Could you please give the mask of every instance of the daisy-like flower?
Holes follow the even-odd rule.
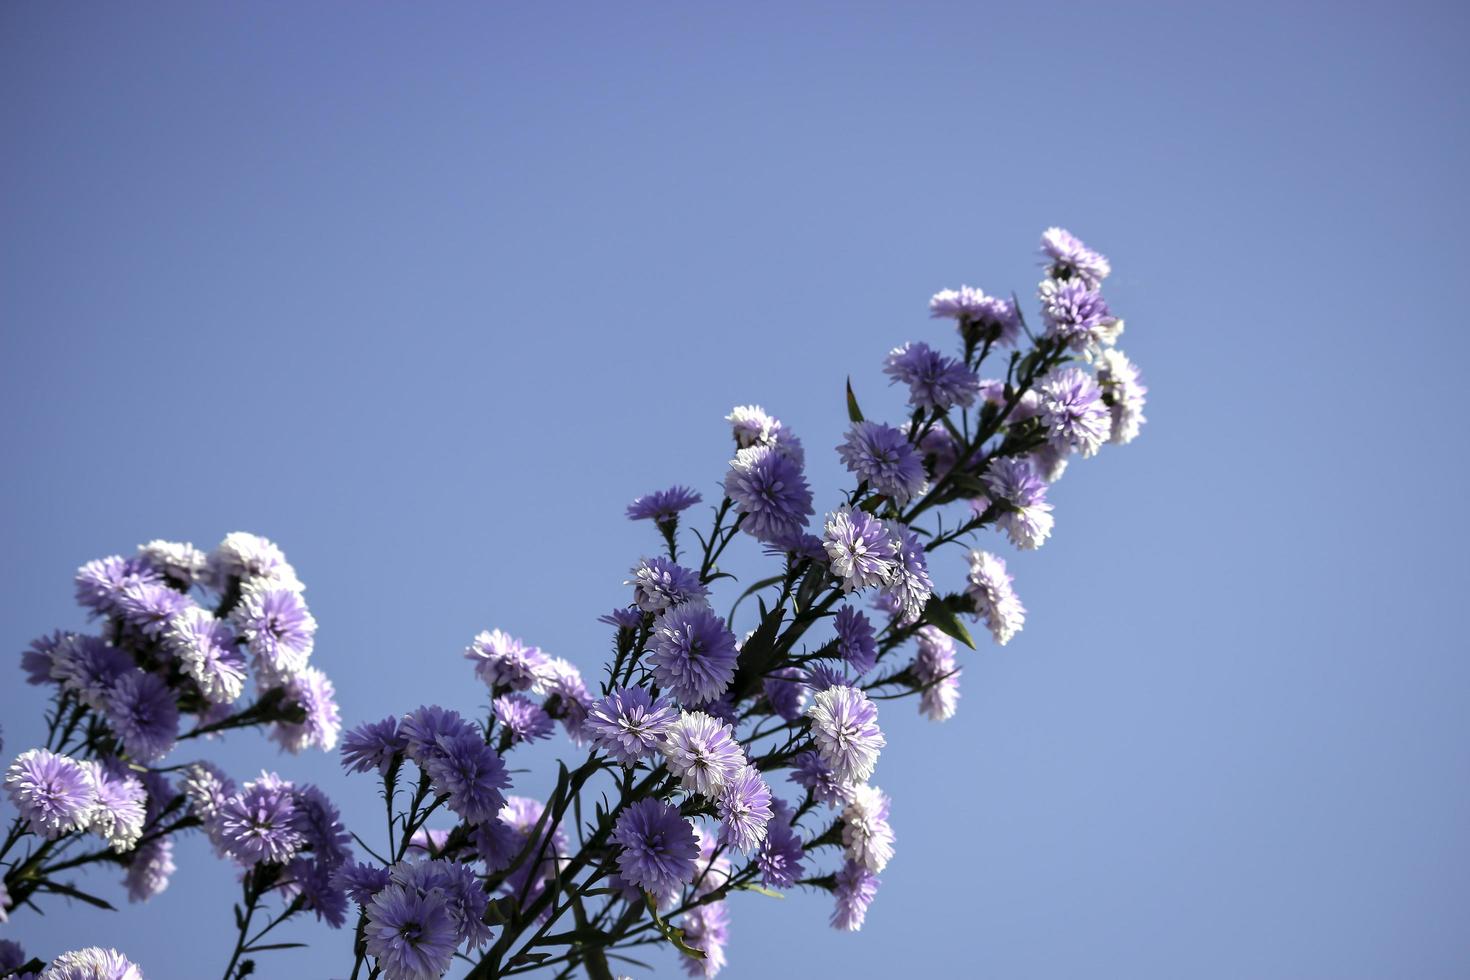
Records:
[[[1027,460],[1010,457],[1002,457],[992,461],[983,479],[994,499],[1007,505],[997,522],[1017,548],[1029,550],[1039,548],[1053,530],[1052,505],[1046,502],[1047,486]]]
[[[86,828],[108,842],[114,851],[121,854],[133,850],[142,834],[146,817],[147,794],[142,783],[124,771],[110,772],[97,760],[80,763],[92,786],[93,802]]]
[[[1113,315],[1103,295],[1079,280],[1062,281],[1047,279],[1042,282],[1039,293],[1047,336],[1065,343],[1072,350],[1081,352],[1094,351],[1102,345],[1115,343],[1122,330],[1122,321]]]
[[[193,606],[191,599],[160,581],[135,581],[124,586],[116,598],[115,609],[127,623],[148,637],[157,637],[166,632],[173,618]]]
[[[1118,444],[1126,444],[1136,438],[1142,425],[1146,422],[1143,412],[1148,388],[1142,384],[1139,370],[1119,349],[1109,348],[1102,352],[1097,375],[1103,398],[1108,407],[1111,418],[1109,441]]]
[[[846,664],[859,674],[871,669],[876,664],[877,648],[875,631],[865,614],[852,606],[844,605],[838,612],[834,620],[837,637],[838,652]]]
[[[585,728],[595,744],[625,766],[631,767],[640,759],[657,753],[668,730],[678,719],[678,711],[667,697],[660,697],[655,701],[648,691],[638,687],[623,687],[593,704],[589,710]]]
[[[679,777],[682,788],[714,799],[724,787],[737,776],[746,763],[743,751],[733,736],[732,728],[703,712],[685,711],[668,731],[661,748],[671,772]]]
[[[813,514],[812,495],[799,462],[774,446],[761,444],[739,449],[723,482],[725,493],[744,517],[741,527],[761,541],[773,542],[804,531],[808,520]]]
[[[184,670],[198,685],[201,693],[211,702],[225,704],[234,702],[242,693],[247,671],[246,659],[236,643],[233,633],[225,622],[216,618],[208,611],[197,606],[191,606],[172,618],[163,638],[165,647],[177,658]]]
[[[857,931],[861,929],[868,909],[877,893],[879,878],[860,863],[848,859],[836,875],[836,887],[834,891],[835,907],[830,921],[833,928],[844,931]]]
[[[620,607],[600,617],[598,621],[615,627],[620,630],[636,631],[642,626],[643,612],[635,607]]]
[[[373,897],[390,882],[390,873],[388,869],[377,865],[371,865],[360,862],[347,862],[340,865],[334,870],[332,878],[333,885],[345,893],[353,902],[364,907],[371,903]]]
[[[789,666],[772,672],[763,679],[762,685],[763,693],[774,711],[786,721],[794,721],[801,717],[805,709],[807,690],[805,683],[806,675],[800,668]]]
[[[402,861],[390,868],[390,883],[413,889],[422,894],[437,892],[447,897],[447,907],[456,928],[456,945],[467,944],[472,948],[482,947],[490,940],[491,932],[482,920],[489,902],[489,897],[476,874],[466,865],[446,860]]]
[[[894,854],[895,836],[889,823],[890,798],[876,786],[862,784],[850,788],[842,814],[843,827],[842,838],[848,858],[861,864],[873,873],[881,873]]]
[[[1096,289],[1111,272],[1110,264],[1104,256],[1087,246],[1078,238],[1064,229],[1052,226],[1043,233],[1041,241],[1041,254],[1049,276],[1054,279],[1079,281],[1088,287]]]
[[[422,892],[402,884],[389,884],[379,891],[367,906],[365,932],[366,948],[387,980],[435,980],[450,968],[458,944],[458,926],[450,910],[448,897],[440,890]]]
[[[66,689],[77,696],[83,703],[97,711],[105,711],[107,702],[119,678],[135,669],[132,658],[124,651],[108,645],[101,638],[85,635],[67,634],[52,652],[52,675]]]
[[[540,684],[547,658],[539,648],[529,645],[501,630],[497,629],[478,634],[463,655],[473,662],[477,676],[493,691],[500,689],[526,691]]]
[[[942,290],[931,298],[929,305],[931,318],[947,318],[956,320],[963,336],[969,341],[977,344],[987,340],[1002,346],[1015,346],[1021,334],[1021,321],[1013,300],[987,296],[981,289],[962,285],[958,290]]]
[[[933,592],[933,584],[927,569],[926,551],[916,535],[911,529],[897,521],[884,521],[890,540],[895,542],[896,553],[892,575],[884,585],[884,591],[892,600],[892,605],[902,624],[918,622]]]
[[[687,487],[677,485],[669,488],[638,497],[627,508],[626,514],[629,520],[651,520],[658,524],[663,524],[675,521],[680,513],[702,500],[702,496],[697,492]]]
[[[725,419],[730,423],[737,448],[746,448],[754,446],[766,446],[775,448],[793,460],[798,467],[804,466],[804,451],[799,439],[776,418],[765,412],[759,405],[736,406]]]
[[[415,757],[429,775],[436,793],[448,794],[447,806],[470,823],[494,818],[506,803],[501,791],[509,787],[510,779],[501,756],[491,746],[486,745],[477,728],[467,725],[453,734],[441,736],[431,751],[418,753]]]
[[[380,721],[363,724],[351,730],[344,737],[341,751],[343,767],[350,772],[362,773],[374,769],[385,776],[395,759],[407,749],[407,740],[401,735],[397,718],[391,716]]]
[[[28,961],[21,946],[10,940],[0,940],[0,976],[8,976],[12,971],[16,971]],[[4,922],[3,909],[0,909],[0,922]],[[0,886],[0,898],[5,895],[2,884]],[[30,980],[30,974],[24,975],[20,980]]]
[[[646,658],[656,682],[687,705],[719,698],[733,681],[737,657],[735,638],[722,619],[705,604],[691,603],[668,610],[655,622],[652,647]]]
[[[940,353],[921,342],[910,342],[892,350],[885,360],[884,373],[890,377],[892,383],[905,383],[910,389],[909,404],[916,408],[928,410],[947,410],[955,406],[968,407],[973,405],[979,391],[979,379],[964,363]]]
[[[242,587],[267,585],[301,591],[305,588],[280,548],[268,539],[248,532],[231,532],[206,559],[206,576],[217,592],[225,593],[232,581],[238,580]]]
[[[268,582],[246,587],[239,602],[230,614],[236,630],[249,647],[264,682],[271,686],[278,686],[305,668],[313,649],[317,623],[309,611],[301,594],[293,589]]]
[[[864,782],[873,772],[880,752],[886,741],[877,723],[878,709],[862,690],[840,685],[831,687],[814,695],[812,705],[806,713],[812,722],[812,735],[822,759],[830,765],[836,777],[843,782]]]
[[[285,702],[297,704],[304,713],[303,721],[279,721],[273,724],[270,735],[283,748],[294,754],[313,746],[331,752],[336,745],[341,726],[339,709],[336,703],[334,686],[324,673],[316,668],[307,666],[301,669],[286,681],[283,687]]]
[[[762,875],[762,885],[773,888],[788,888],[801,878],[804,872],[804,860],[805,854],[800,837],[793,825],[793,812],[785,802],[779,799],[773,799],[771,805],[772,817],[767,826],[767,834],[756,854],[755,862]]]
[[[522,695],[512,694],[496,697],[493,702],[493,711],[500,724],[510,733],[512,743],[531,742],[551,737],[554,726],[553,721],[541,707]]]
[[[1012,577],[1007,571],[1004,560],[986,551],[976,550],[969,554],[970,568],[967,591],[974,603],[978,617],[984,619],[996,642],[1003,646],[1024,627],[1025,609],[1013,589]]]
[[[274,863],[283,864],[293,857],[306,841],[298,828],[296,800],[290,785],[274,774],[262,773],[261,778],[245,785],[241,793],[231,796],[219,807],[214,819],[224,847],[243,864]]]
[[[717,801],[717,811],[720,817],[720,841],[748,853],[755,849],[765,838],[768,824],[772,818],[771,792],[758,770],[746,764],[722,789]]]
[[[26,649],[21,653],[21,666],[27,677],[27,683],[34,686],[39,686],[54,682],[58,678],[53,674],[56,651],[73,635],[59,630],[32,640]]]
[[[633,585],[633,600],[640,610],[656,614],[687,602],[705,599],[709,590],[702,584],[698,573],[663,557],[644,558],[631,570],[632,578],[623,584]]]
[[[1075,367],[1067,367],[1055,371],[1039,384],[1038,393],[1041,403],[1041,416],[1053,444],[1068,446],[1079,451],[1084,458],[1095,455],[1112,430],[1112,420],[1097,383],[1093,376]]]
[[[619,875],[623,880],[656,894],[674,889],[693,880],[699,848],[693,828],[676,807],[658,799],[646,798],[633,803],[618,816],[612,836],[621,849],[618,856]]]
[[[138,547],[138,556],[165,577],[185,587],[206,583],[207,555],[190,543],[168,541],[156,539]]]
[[[166,890],[176,867],[173,858],[173,840],[164,837],[150,840],[137,847],[130,855],[124,878],[130,902],[141,902],[149,900]]]
[[[838,778],[831,765],[816,751],[805,751],[797,755],[792,761],[792,770],[789,780],[810,792],[814,800],[829,807],[841,806],[844,802],[845,786]]]
[[[207,825],[214,820],[220,809],[229,798],[236,795],[235,783],[214,764],[206,761],[197,761],[186,766],[182,773],[180,784],[190,814],[203,820]]]
[[[179,713],[173,692],[160,676],[137,669],[133,669],[119,677],[113,685],[104,707],[108,723],[131,757],[141,762],[154,762],[164,757],[173,747],[178,736]]]
[[[959,670],[956,665],[954,641],[930,625],[920,629],[917,634],[918,648],[917,654],[910,667],[910,672],[921,687],[920,712],[932,721],[944,721],[954,716],[960,696],[959,685]]]
[[[851,592],[887,582],[894,573],[898,542],[893,539],[883,521],[863,510],[845,506],[828,515],[825,526],[824,546],[831,563],[832,574],[841,579],[844,592]]]
[[[42,748],[37,748],[21,753],[8,768],[5,775],[5,789],[11,801],[32,832],[46,839],[52,839],[87,826],[96,797],[94,786],[85,769],[74,760]]]
[[[117,555],[87,562],[75,574],[76,601],[94,616],[114,615],[119,612],[118,604],[124,589],[130,585],[160,582],[161,576],[147,562],[137,558],[125,559]]]
[[[725,948],[729,940],[729,917],[726,901],[718,901],[697,906],[679,917],[677,924],[683,930],[685,943],[692,948],[701,950],[705,954],[702,959],[686,956],[681,957],[681,964],[688,976],[708,978],[716,976],[726,964]]]
[[[927,481],[921,457],[901,430],[883,423],[863,421],[853,423],[842,445],[837,447],[839,455],[850,472],[902,506],[925,489]]]
[[[40,975],[39,980],[143,980],[143,975],[137,966],[116,950],[97,947],[89,947],[84,949],[65,953],[52,962]]]

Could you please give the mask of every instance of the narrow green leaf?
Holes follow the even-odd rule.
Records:
[[[782,893],[754,883],[748,883],[737,886],[743,890],[754,892],[772,898],[785,900],[786,896]]]
[[[850,420],[855,423],[865,421],[859,406],[852,387],[850,377],[847,379],[846,392],[847,407]]]
[[[963,643],[971,649],[975,648],[974,642],[965,626],[940,596],[932,594],[924,612],[924,620],[946,634]]]
[[[658,911],[656,902],[652,896],[645,892],[645,904],[655,924],[663,936],[667,940],[684,954],[696,959],[705,959],[705,953],[701,950],[688,946],[684,941],[684,930],[665,923]]]

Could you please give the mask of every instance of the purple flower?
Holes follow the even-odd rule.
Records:
[[[1111,418],[1109,441],[1119,444],[1126,444],[1136,438],[1142,425],[1146,422],[1143,412],[1148,388],[1142,384],[1139,371],[1122,352],[1113,347],[1102,351],[1097,375],[1103,398],[1108,407]]]
[[[642,626],[643,614],[638,608],[620,607],[605,615],[600,617],[598,621],[622,630],[636,631]]]
[[[398,720],[391,716],[380,721],[363,724],[344,735],[341,752],[343,766],[350,772],[362,773],[376,768],[380,774],[386,775],[395,758],[407,749],[407,740],[400,734]]]
[[[807,790],[812,794],[813,799],[830,807],[834,807],[843,803],[843,788],[829,764],[816,751],[809,751],[798,754],[793,760],[793,769],[789,778],[793,782]]]
[[[876,895],[879,878],[860,863],[848,859],[836,875],[835,906],[830,922],[834,929],[846,931],[857,931],[861,929],[868,909]]]
[[[463,655],[474,663],[476,675],[493,691],[500,689],[524,691],[539,685],[547,658],[540,649],[529,645],[499,629],[479,633]]]
[[[501,791],[509,787],[511,779],[498,752],[484,742],[477,729],[467,725],[458,733],[441,737],[432,751],[419,753],[416,759],[429,775],[436,793],[447,794],[449,808],[470,823],[492,819],[506,803]]]
[[[1102,400],[1102,394],[1093,376],[1075,367],[1066,367],[1053,372],[1038,387],[1043,419],[1053,444],[1069,446],[1079,451],[1085,458],[1094,455],[1111,434],[1112,421],[1108,408]]]
[[[901,382],[909,386],[910,392],[909,402],[913,407],[926,410],[947,410],[957,405],[967,408],[974,404],[979,388],[979,379],[964,363],[937,352],[922,342],[908,343],[891,351],[886,359],[884,371],[891,379],[891,383]]]
[[[35,638],[21,655],[21,666],[27,677],[27,683],[34,686],[40,686],[56,680],[53,670],[55,663],[55,654],[72,635],[58,630],[49,635]]]
[[[431,857],[442,854],[451,834],[451,830],[440,828],[420,828],[411,835],[407,848],[408,854],[421,854]]]
[[[1014,301],[988,296],[980,289],[962,285],[958,290],[942,290],[931,298],[929,306],[931,318],[949,318],[957,321],[964,336],[976,343],[987,340],[1005,346],[1015,346],[1021,331],[1021,323]]]
[[[852,681],[838,665],[836,661],[821,660],[810,664],[806,671],[806,685],[809,690],[815,692],[823,691],[834,686],[852,686]]]
[[[625,766],[633,766],[639,759],[656,753],[665,735],[678,718],[678,712],[667,697],[661,697],[655,701],[647,691],[638,687],[623,687],[594,704],[589,710],[585,727],[595,744]]]
[[[554,727],[553,721],[541,707],[520,694],[510,694],[496,697],[493,702],[494,714],[503,727],[510,733],[512,743],[531,742],[550,737]]]
[[[760,540],[772,542],[786,535],[802,532],[813,513],[811,492],[799,462],[770,445],[755,445],[738,451],[724,481],[725,493],[744,517],[741,527]]]
[[[878,709],[862,690],[844,686],[835,686],[814,695],[812,705],[806,713],[812,722],[812,735],[821,756],[832,768],[837,778],[845,782],[862,782],[873,773],[881,748],[887,743],[877,724]]]
[[[499,821],[508,827],[519,839],[520,845],[512,852],[511,857],[529,845],[533,859],[525,861],[506,878],[505,887],[508,894],[521,897],[524,904],[534,899],[542,889],[544,882],[554,877],[558,868],[568,855],[568,842],[562,827],[558,824],[544,848],[545,857],[537,864],[533,856],[543,851],[544,829],[538,835],[537,827],[545,808],[543,803],[533,799],[510,796],[499,815]]]
[[[576,745],[586,744],[587,735],[584,729],[588,710],[593,700],[578,669],[564,658],[549,657],[543,673],[542,687],[547,697],[544,709],[547,714],[561,722],[568,737]]]
[[[317,624],[298,591],[267,582],[244,590],[240,603],[231,611],[231,618],[238,633],[248,646],[264,681],[271,686],[279,685],[292,675],[304,669],[312,652]]]
[[[481,823],[474,832],[473,843],[476,852],[484,862],[487,872],[493,873],[509,866],[524,844],[525,836],[497,817]]]
[[[838,654],[859,675],[873,668],[877,658],[877,647],[874,629],[865,614],[851,606],[844,605],[838,612],[834,620],[837,637]]]
[[[286,880],[283,884],[283,895],[299,900],[303,909],[313,911],[319,921],[325,921],[333,928],[340,928],[345,924],[348,905],[348,899],[344,892],[334,884],[333,874],[336,865],[306,857],[297,857],[288,864]]]
[[[841,579],[844,592],[852,592],[886,582],[894,572],[897,542],[892,539],[884,522],[863,510],[844,506],[828,516],[825,526],[824,546],[831,563],[832,574]]]
[[[52,656],[52,676],[94,710],[102,711],[118,679],[135,669],[132,658],[124,651],[108,645],[100,638],[84,635],[68,634],[54,650]]]
[[[75,581],[77,602],[95,616],[119,613],[119,603],[123,590],[130,585],[144,583],[159,583],[162,577],[146,562],[137,558],[125,559],[118,555],[90,561],[77,570]]]
[[[109,694],[105,708],[108,723],[132,758],[141,762],[152,762],[162,758],[173,748],[178,735],[179,711],[172,692],[165,681],[157,675],[134,669],[118,678]]]
[[[757,769],[746,764],[725,784],[717,799],[717,811],[721,820],[720,841],[747,853],[751,852],[765,839],[767,825],[771,819],[771,792]]]
[[[164,645],[175,657],[189,676],[194,679],[205,698],[211,702],[225,704],[234,702],[242,693],[247,671],[246,660],[227,624],[202,608],[190,606],[172,619],[164,636]]]
[[[698,573],[683,567],[665,557],[642,558],[639,564],[632,569],[633,578],[624,583],[634,587],[633,598],[639,609],[652,613],[659,613],[667,609],[695,600],[700,600],[708,595],[708,589],[702,584]]]
[[[90,947],[66,953],[56,959],[42,972],[40,980],[143,980],[143,976],[138,967],[116,950],[97,947]]]
[[[737,656],[735,639],[723,620],[706,605],[691,603],[668,610],[655,622],[652,647],[646,658],[656,682],[673,693],[682,703],[691,704],[718,698],[733,681]]]
[[[792,459],[798,467],[804,466],[804,451],[798,438],[789,430],[784,427],[782,422],[764,411],[759,405],[736,406],[725,419],[732,424],[732,432],[738,449],[762,446],[773,448]]]
[[[5,789],[11,801],[32,832],[46,839],[54,839],[66,833],[83,828],[87,823],[95,798],[93,784],[83,767],[71,759],[42,748],[27,750],[16,758],[5,773]]]
[[[767,826],[767,834],[756,855],[755,862],[762,875],[762,884],[768,887],[781,889],[793,886],[803,875],[805,854],[800,837],[793,825],[793,812],[785,802],[779,799],[773,799],[771,805],[772,817]]]
[[[842,839],[848,858],[861,864],[873,873],[881,873],[894,854],[895,836],[888,820],[891,800],[876,786],[862,784],[853,787],[848,791],[842,815],[843,826]]]
[[[166,889],[176,868],[173,858],[173,840],[163,837],[149,840],[132,852],[127,863],[124,880],[130,902],[143,902],[155,897]]]
[[[1087,246],[1079,239],[1064,229],[1053,227],[1043,233],[1041,241],[1041,252],[1048,275],[1055,279],[1066,280],[1075,279],[1095,290],[1110,273],[1110,264],[1104,256]]]
[[[1075,351],[1096,350],[1100,345],[1114,343],[1122,330],[1122,321],[1113,316],[1105,299],[1100,294],[1080,280],[1060,281],[1048,279],[1041,284],[1042,317],[1046,327],[1047,336],[1062,342]]]
[[[923,491],[927,481],[921,458],[902,431],[886,424],[863,420],[852,425],[843,444],[836,449],[849,471],[901,506]]]
[[[670,488],[638,497],[627,508],[627,517],[631,520],[653,520],[657,525],[674,521],[681,512],[703,499],[699,493],[689,488],[677,485]]]
[[[892,597],[894,608],[902,623],[914,623],[920,619],[933,591],[933,584],[928,572],[925,549],[915,533],[908,527],[896,521],[884,521],[890,538],[896,545],[896,559],[892,574],[884,586],[884,592]]]
[[[458,941],[458,926],[449,908],[449,899],[442,891],[434,890],[422,893],[402,884],[389,884],[378,892],[366,908],[366,948],[387,980],[433,980],[443,975],[452,964]]]
[[[350,862],[339,865],[333,872],[332,881],[334,886],[345,893],[354,902],[361,906],[366,906],[371,903],[373,896],[389,883],[390,877],[388,868],[357,862]]]
[[[290,785],[273,774],[263,773],[260,779],[246,784],[242,792],[229,798],[220,806],[215,819],[223,846],[243,864],[274,863],[283,864],[293,857],[305,842],[297,824],[296,801]]]
[[[173,617],[194,605],[189,598],[161,581],[134,581],[124,585],[115,601],[115,609],[127,623],[148,637],[158,637],[166,631]]]
[[[618,816],[613,832],[613,839],[621,848],[618,858],[619,875],[623,880],[656,894],[693,880],[699,848],[693,829],[677,808],[661,800],[646,798],[633,803]]]
[[[1012,588],[1012,576],[1007,572],[1004,560],[988,552],[976,550],[969,554],[970,568],[967,591],[974,603],[977,615],[985,620],[996,642],[1003,647],[1024,625],[1025,609]]]
[[[207,558],[203,552],[186,542],[173,542],[157,539],[139,547],[138,557],[168,579],[186,589],[195,584],[204,582]]]
[[[825,561],[826,557],[822,539],[802,529],[791,528],[773,536],[766,542],[765,553],[774,557],[783,557],[787,555],[794,555],[796,559],[807,559],[815,561]]]
[[[242,588],[270,585],[301,591],[304,587],[279,547],[266,538],[246,532],[231,532],[206,559],[206,577],[218,592],[224,593],[232,580],[239,579]]]
[[[933,627],[925,626],[917,632],[918,649],[916,657],[910,667],[910,672],[921,687],[920,712],[932,721],[944,721],[954,716],[960,696],[959,685],[959,670],[956,665],[954,641]]]
[[[285,702],[297,704],[304,713],[302,722],[278,721],[272,726],[271,738],[288,751],[294,754],[314,745],[327,752],[335,748],[340,728],[340,711],[336,703],[334,686],[324,673],[314,667],[304,667],[286,682],[283,689]]]
[[[1039,548],[1052,531],[1054,519],[1051,513],[1052,507],[1046,500],[1047,485],[1027,461],[1003,456],[992,461],[983,479],[995,500],[1006,505],[997,522],[1017,548],[1028,549]]]
[[[714,977],[726,964],[725,947],[729,940],[729,918],[725,901],[717,901],[695,907],[678,918],[678,926],[684,930],[684,942],[692,948],[701,950],[705,955],[703,960],[688,956],[681,957],[681,964],[691,977]]]
[[[181,785],[189,813],[205,821],[208,830],[224,803],[237,793],[235,783],[214,764],[206,761],[199,761],[190,764],[184,768],[181,779]]]
[[[702,712],[685,711],[670,729],[661,748],[671,773],[679,777],[683,788],[710,798],[716,797],[726,784],[735,778],[746,763],[743,751],[733,736],[731,727]]]
[[[445,860],[402,861],[390,868],[390,881],[392,885],[399,885],[416,890],[420,894],[441,893],[446,897],[448,910],[455,925],[456,945],[467,943],[475,949],[490,941],[491,932],[482,920],[489,903],[489,897],[476,874],[467,865]]]
[[[294,791],[296,811],[293,824],[301,834],[306,847],[310,848],[317,863],[333,867],[346,861],[351,857],[351,836],[342,823],[340,812],[322,790],[309,783]]]
[[[763,691],[767,700],[776,714],[788,722],[797,720],[803,715],[806,699],[805,673],[798,667],[784,667],[770,673],[763,679]]]
[[[27,962],[22,946],[10,940],[0,940],[0,975],[7,975],[9,971],[15,971]],[[3,885],[0,885],[0,896],[4,896]],[[5,921],[1,917],[0,922]],[[0,911],[1,916],[4,911]]]
[[[465,734],[478,737],[478,730],[456,712],[437,705],[425,705],[404,716],[400,724],[399,731],[406,744],[406,755],[422,766],[443,752],[439,745],[441,740]]]
[[[87,829],[107,841],[114,851],[124,854],[134,848],[142,834],[147,814],[147,794],[141,781],[129,774],[126,769],[119,766],[116,771],[110,771],[97,761],[89,761],[80,763],[92,784],[93,798]]]

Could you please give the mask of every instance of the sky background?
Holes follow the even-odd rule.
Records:
[[[1010,563],[1030,618],[1013,644],[965,653],[960,715],[934,726],[903,701],[882,708],[890,743],[875,778],[892,795],[899,850],[861,934],[829,930],[827,896],[734,900],[731,980],[820,976],[1438,978],[1470,973],[1470,665],[1463,627],[1467,527],[1463,371],[1470,87],[1463,50],[1470,7],[1448,3],[578,5],[178,4],[5,3],[0,22],[0,649],[84,620],[70,598],[77,565],[160,536],[210,546],[236,528],[278,540],[301,573],[320,626],[315,663],[332,675],[349,724],[437,701],[471,712],[486,700],[459,652],[476,631],[498,625],[597,674],[609,641],[596,616],[625,601],[625,569],[658,546],[651,529],[621,519],[631,497],[679,481],[714,495],[731,450],[723,417],[735,403],[761,402],[805,439],[819,509],[836,501],[843,379],[850,374],[870,417],[901,406],[879,371],[886,350],[908,339],[950,343],[948,325],[925,318],[930,293],[962,282],[1031,296],[1040,231],[1064,224],[1113,259],[1107,291],[1152,392],[1143,437],[1075,467],[1055,489],[1056,536]],[[47,957],[88,943],[123,947],[153,980],[213,978],[229,956],[233,873],[196,837],[180,848],[173,886],[149,906],[112,915],[83,908],[17,913],[0,933]],[[209,751],[243,778],[262,765],[325,787],[367,834],[379,833],[372,784],[321,753],[291,758],[247,734]],[[350,937],[306,924],[281,935],[313,946],[261,961],[262,977],[343,977]],[[39,732],[41,701],[14,670],[0,685],[7,756]],[[958,588],[964,556],[954,549],[934,569],[941,585]],[[105,871],[86,880],[121,902]]]

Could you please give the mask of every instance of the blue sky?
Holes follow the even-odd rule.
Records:
[[[161,536],[210,544],[237,528],[279,540],[303,575],[321,628],[315,661],[333,676],[349,722],[440,701],[471,711],[483,700],[458,652],[476,631],[498,625],[596,672],[608,639],[595,617],[624,599],[625,568],[657,543],[620,513],[635,495],[678,480],[713,492],[729,454],[723,416],[734,403],[761,402],[805,438],[820,507],[841,487],[842,379],[851,374],[870,415],[901,404],[879,373],[883,353],[902,340],[946,340],[923,306],[934,289],[963,282],[1029,295],[1041,229],[1066,225],[1112,257],[1109,293],[1152,391],[1142,440],[1078,466],[1057,486],[1055,539],[1011,563],[1031,618],[1012,646],[966,653],[960,716],[937,727],[892,704],[878,780],[893,797],[899,852],[862,934],[831,932],[825,898],[743,896],[735,905],[729,978],[891,975],[1333,978],[1462,976],[1470,956],[1470,720],[1461,616],[1466,535],[1460,289],[1467,265],[1467,9],[1447,3],[1044,4],[442,5],[153,3],[142,5],[7,4],[0,11],[0,133],[0,645],[18,652],[34,634],[81,623],[69,579],[81,562]],[[232,874],[197,840],[181,848],[174,885],[150,906],[111,916],[81,908],[0,927],[41,954],[96,942],[126,948],[154,980],[215,976],[227,957]],[[217,750],[242,775],[264,764],[325,786],[353,817],[377,827],[371,782],[341,776],[332,757],[285,757],[248,736]],[[311,949],[263,962],[263,976],[343,976],[348,937],[304,926]],[[40,705],[14,672],[0,688],[7,749],[36,734]],[[958,551],[936,573],[951,588],[964,573]]]

